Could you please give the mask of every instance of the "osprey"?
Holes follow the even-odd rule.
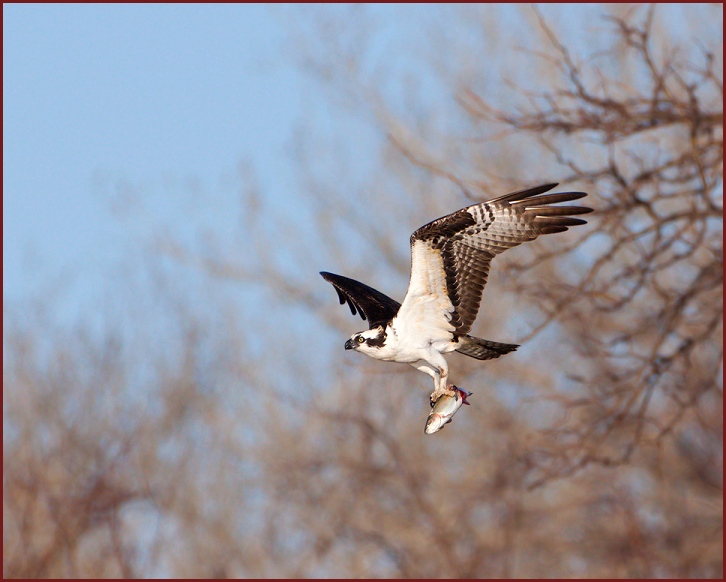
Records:
[[[352,349],[376,359],[409,364],[432,377],[435,391],[431,394],[432,407],[442,395],[456,399],[456,386],[447,386],[449,368],[443,355],[455,351],[480,360],[492,359],[515,350],[519,345],[494,342],[468,335],[477,315],[492,259],[508,249],[542,235],[566,231],[568,227],[587,223],[571,216],[589,213],[593,209],[579,206],[553,206],[558,203],[576,200],[587,196],[585,192],[568,192],[543,195],[558,184],[547,184],[537,187],[519,191],[485,202],[472,205],[426,224],[414,232],[410,238],[412,262],[409,287],[402,304],[380,292],[356,280],[326,272],[319,273],[335,287],[341,304],[347,302],[353,315],[357,313],[369,323],[369,329],[355,334],[345,343],[345,350]]]

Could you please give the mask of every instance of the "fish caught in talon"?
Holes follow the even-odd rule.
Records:
[[[438,396],[432,403],[432,409],[426,422],[425,429],[425,434],[432,434],[440,430],[443,426],[451,421],[453,416],[460,407],[464,404],[471,404],[466,400],[472,393],[452,385],[447,387],[455,392],[453,397],[445,393]]]

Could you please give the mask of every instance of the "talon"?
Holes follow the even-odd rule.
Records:
[[[470,393],[458,389],[455,385],[451,384],[443,388],[438,388],[433,391],[430,396],[430,404],[432,408],[441,397],[445,395],[450,397],[455,398],[457,393],[461,394],[464,400]]]
[[[425,426],[425,434],[432,434],[440,430],[451,421],[454,414],[463,404],[470,404],[465,400],[472,393],[460,389],[453,385],[449,385],[445,390],[435,390],[430,397],[432,408]],[[446,396],[446,398],[441,397]]]

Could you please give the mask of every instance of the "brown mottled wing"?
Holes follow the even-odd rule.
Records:
[[[441,316],[446,317],[456,336],[469,333],[478,312],[491,261],[494,257],[510,248],[534,239],[540,235],[566,231],[568,227],[586,223],[572,216],[591,212],[590,208],[575,206],[551,206],[556,203],[576,200],[586,196],[585,192],[570,192],[542,195],[557,185],[548,184],[512,193],[490,201],[473,205],[436,220],[418,229],[411,237],[412,261],[411,281],[399,318],[405,314],[414,320],[431,322],[433,315],[432,300],[426,299],[440,294],[447,296],[448,300],[438,302],[436,306],[444,311]]]
[[[358,312],[364,320],[368,320],[370,330],[395,318],[401,304],[380,292],[364,284],[349,278],[327,272],[321,272],[322,277],[333,285],[338,295],[341,305],[347,302],[353,315]]]

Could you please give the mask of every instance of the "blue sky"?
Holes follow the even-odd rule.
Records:
[[[290,153],[297,126],[312,113],[317,124],[339,137],[349,132],[357,143],[365,139],[362,120],[353,133],[350,120],[332,112],[329,99],[323,98],[323,87],[296,64],[290,36],[300,14],[289,7],[243,4],[202,5],[104,4],[79,5],[5,4],[3,24],[3,292],[6,305],[22,304],[27,298],[60,296],[70,318],[100,296],[115,265],[135,255],[143,257],[144,247],[160,228],[169,227],[176,237],[194,236],[201,224],[231,233],[236,225],[228,209],[240,181],[240,162],[254,169],[267,205],[291,201],[298,186]],[[376,50],[368,52],[391,68],[394,88],[412,64],[406,50],[422,39],[421,22],[442,20],[458,9],[439,5],[394,5],[363,8],[365,20],[385,31]],[[542,6],[540,11],[566,29],[568,44],[587,43],[587,34],[605,23],[586,19],[598,6]],[[492,6],[480,9],[503,24],[491,43],[502,50],[526,44],[529,37],[516,34],[523,22],[517,8]],[[683,6],[660,6],[676,36]],[[422,99],[452,99],[450,92],[435,95],[432,86],[419,91]],[[362,154],[351,165],[362,173],[371,160]],[[468,31],[461,25],[449,34],[464,38]],[[331,15],[342,9],[331,5],[323,8]]]
[[[3,244],[3,298],[10,303],[69,284],[78,302],[97,294],[105,269],[150,236],[160,214],[171,223],[183,221],[184,200],[177,200],[180,192],[215,192],[243,158],[253,165],[269,192],[283,192],[290,170],[283,162],[284,147],[299,114],[302,78],[289,60],[282,58],[286,39],[281,13],[259,5],[4,5]]]

